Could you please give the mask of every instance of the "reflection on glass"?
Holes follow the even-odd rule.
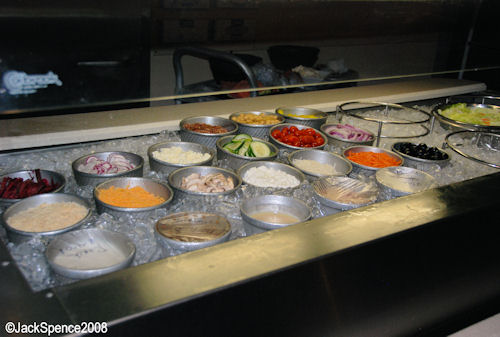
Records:
[[[66,108],[65,113],[229,99],[357,86],[414,77],[440,76],[488,81],[498,88],[499,50],[492,44],[494,33],[486,27],[500,5],[495,0],[475,1],[415,1],[267,0],[123,0],[110,0],[100,4],[49,0],[42,3],[0,5],[0,27],[4,33],[0,58],[0,114],[1,118],[22,112],[36,115]]]

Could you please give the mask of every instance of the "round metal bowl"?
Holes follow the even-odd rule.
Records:
[[[397,142],[392,145],[391,150],[399,155],[404,158],[404,162],[405,166],[409,166],[417,168],[424,167],[435,164],[441,166],[439,167],[444,167],[450,163],[450,157],[447,152],[442,149],[438,148],[437,147],[438,151],[444,154],[446,158],[442,160],[433,160],[420,158],[408,155],[398,150],[399,146],[403,142]]]
[[[316,198],[320,201],[321,204],[327,207],[343,210],[347,210],[360,207],[365,206],[376,201],[379,193],[377,188],[368,184],[352,178],[346,177],[324,177],[313,182],[313,186]]]
[[[47,193],[26,198],[12,205],[3,213],[2,218],[4,225],[8,232],[9,237],[12,242],[22,242],[28,240],[36,235],[49,236],[54,236],[69,231],[78,227],[85,223],[91,215],[91,208],[88,201],[76,195],[61,193]],[[86,215],[80,220],[61,229],[42,232],[33,232],[20,230],[12,227],[8,224],[8,219],[12,216],[20,212],[45,204],[63,203],[64,202],[73,202],[85,207],[88,211]]]
[[[152,211],[164,207],[173,200],[173,190],[165,183],[147,178],[135,177],[122,177],[109,180],[102,183],[95,187],[93,193],[97,212],[100,214],[105,212],[112,215],[121,216],[125,213],[131,213],[137,216],[147,216]],[[114,206],[104,202],[99,197],[99,191],[113,187],[120,188],[130,188],[139,186],[148,192],[159,197],[162,197],[165,201],[157,205],[146,207],[135,208]]]
[[[319,129],[321,125],[325,123],[329,115],[325,112],[320,110],[310,108],[298,107],[280,107],[276,109],[276,113],[285,116],[285,123],[292,123],[299,124],[314,128]],[[318,118],[299,117],[299,116],[303,115],[314,115]],[[289,116],[291,114],[295,115],[298,117]]]
[[[47,179],[47,181],[52,182],[59,185],[59,187],[47,193],[55,193],[63,191],[66,183],[66,180],[64,176],[58,172],[40,169],[39,171],[41,179]],[[36,181],[36,175],[35,170],[22,170],[5,174],[0,177],[0,182],[5,178],[22,178],[23,180],[27,180],[32,179]],[[0,206],[9,206],[25,198],[17,199],[0,198]]]
[[[81,186],[86,185],[95,186],[109,179],[120,177],[142,177],[143,171],[144,161],[142,157],[134,153],[118,151],[113,151],[109,152],[101,152],[85,155],[75,160],[72,164],[72,170],[77,184]],[[84,164],[88,157],[94,156],[102,160],[106,160],[110,154],[118,154],[123,156],[133,164],[135,168],[124,172],[109,174],[92,174],[83,172],[78,169],[80,165]]]
[[[357,128],[372,135],[371,136],[371,140],[359,141],[344,139],[334,135],[330,134],[326,131],[329,127],[339,125],[338,123],[333,124],[323,124],[319,129],[325,134],[328,139],[328,144],[336,146],[342,149],[353,146],[360,145],[364,145],[371,146],[375,139],[375,135],[369,131],[359,128]]]
[[[227,160],[228,166],[235,170],[239,169],[242,166],[250,162],[261,161],[270,161],[274,160],[277,156],[279,151],[277,147],[273,144],[258,138],[252,138],[255,140],[263,143],[270,147],[271,151],[271,156],[265,157],[251,157],[235,154],[228,151],[223,148],[224,145],[228,143],[232,140],[233,136],[227,136],[219,139],[216,144],[217,150],[217,156],[218,160]]]
[[[442,111],[460,102],[454,102],[452,103],[445,103],[437,105],[432,111],[433,116],[437,119],[442,127],[447,130],[454,131],[460,131],[464,130],[473,131],[478,131],[496,133],[500,133],[500,126],[491,126],[485,125],[471,124],[455,120],[442,115]],[[500,114],[500,106],[483,104],[465,103],[467,108],[488,108],[497,110]]]
[[[47,247],[45,254],[50,265],[55,272],[66,277],[76,279],[85,279],[109,273],[125,268],[130,265],[135,255],[136,248],[132,241],[124,234],[112,231],[94,228],[78,230],[63,234],[52,241]]]
[[[221,137],[234,134],[238,131],[238,124],[233,121],[226,118],[213,116],[201,116],[197,117],[189,117],[184,119],[180,121],[179,126],[180,130],[179,135],[182,141],[196,143],[204,145],[210,148],[215,148],[217,140]],[[229,132],[215,134],[203,133],[192,131],[185,128],[184,124],[203,123],[215,126],[221,126],[226,128]]]
[[[240,177],[232,171],[218,167],[206,166],[193,166],[191,167],[181,168],[174,171],[169,175],[168,179],[169,185],[175,190],[175,199],[190,198],[201,198],[209,196],[217,196],[231,194],[235,192],[240,187],[242,182]],[[201,176],[205,176],[209,174],[215,174],[220,173],[226,177],[232,179],[234,188],[230,190],[222,192],[203,192],[191,191],[181,187],[182,179],[183,178],[195,173]]]
[[[306,221],[311,218],[311,211],[305,203],[298,199],[291,197],[276,195],[263,195],[244,201],[241,206],[240,210],[245,229],[247,235],[250,235],[266,231],[280,228]],[[288,224],[284,224],[268,222],[254,218],[253,215],[261,212],[284,213],[296,217],[298,221]]]
[[[192,166],[196,166],[211,165],[212,162],[215,156],[215,151],[207,146],[200,144],[188,142],[175,142],[170,141],[156,144],[149,147],[147,152],[148,154],[150,167],[152,171],[160,172],[168,176],[171,172],[179,168]],[[171,163],[158,159],[154,157],[154,152],[164,148],[170,148],[172,147],[178,147],[185,151],[190,151],[205,154],[203,153],[207,153],[211,156],[209,158],[200,162],[183,164],[175,163]]]
[[[294,162],[296,160],[312,160],[322,164],[326,164],[331,165],[334,169],[334,176],[344,176],[349,174],[352,170],[352,166],[350,162],[340,156],[330,152],[319,150],[304,149],[302,150],[298,150],[293,152],[288,156],[288,160],[290,164],[305,174],[309,178],[316,178],[329,175],[325,175],[309,170],[305,170],[298,167]]]
[[[378,170],[375,175],[376,180],[380,187],[382,192],[390,196],[397,197],[419,192],[432,188],[437,187],[437,184],[434,177],[422,171],[408,167],[388,167]]]
[[[306,129],[311,127],[299,124],[290,124],[284,123],[272,127],[269,131],[269,136],[270,142],[276,145],[280,149],[290,150],[309,149],[323,149],[328,142],[327,136],[320,131],[314,128],[311,128],[316,132],[321,135],[324,141],[322,145],[314,147],[302,147],[292,146],[277,140],[271,135],[274,130],[281,130],[286,127],[290,128],[291,126],[295,126],[298,130]]]
[[[294,177],[299,181],[299,185],[289,188],[295,188],[299,186],[305,179],[304,174],[299,170],[289,165],[277,162],[267,161],[259,161],[255,162],[252,162],[245,165],[240,168],[237,172],[240,177],[245,184],[261,188],[281,188],[283,187],[263,186],[253,185],[244,179],[245,175],[250,169],[259,167],[264,166],[268,168],[281,171],[290,175]]]
[[[249,114],[260,115],[260,114],[277,116],[280,122],[273,124],[266,125],[252,124],[242,123],[235,121],[239,127],[239,133],[244,133],[249,135],[253,137],[260,138],[266,140],[269,138],[269,129],[275,125],[283,123],[285,121],[285,117],[279,114],[272,112],[249,111],[247,112],[242,112],[234,113],[229,116],[229,119],[234,121],[233,118],[239,116],[243,114]]]
[[[350,153],[365,152],[385,153],[394,158],[400,161],[398,167],[402,165],[404,161],[403,157],[391,151],[382,148],[370,146],[355,146],[347,148],[343,152],[343,157],[351,163],[353,167],[353,171],[351,172],[358,173],[362,173],[366,175],[372,175],[381,168],[372,167],[359,164],[349,159],[348,156]]]
[[[190,251],[215,245],[227,241],[231,233],[231,225],[224,215],[215,213],[197,212],[181,212],[169,215],[159,220],[155,226],[155,231],[159,240],[162,245],[167,245],[174,249],[184,251]]]

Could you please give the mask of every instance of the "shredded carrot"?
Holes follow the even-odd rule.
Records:
[[[371,167],[380,168],[391,166],[398,166],[401,162],[401,161],[385,153],[365,152],[351,152],[347,157],[352,161],[362,165]]]
[[[127,185],[127,188],[119,188],[112,186],[107,189],[100,189],[98,192],[98,196],[100,200],[107,204],[119,207],[134,208],[141,208],[154,206],[159,204],[165,201],[165,199],[161,197],[155,195],[148,192],[141,187],[137,186],[130,188]]]

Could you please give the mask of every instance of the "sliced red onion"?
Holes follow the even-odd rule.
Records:
[[[326,132],[331,135],[343,139],[357,141],[366,141],[372,139],[372,135],[364,130],[360,129],[348,124],[339,124],[326,128]]]
[[[110,154],[105,161],[94,156],[91,156],[86,159],[84,164],[81,164],[78,168],[79,171],[92,174],[114,174],[131,170],[136,166],[123,156],[119,154]]]

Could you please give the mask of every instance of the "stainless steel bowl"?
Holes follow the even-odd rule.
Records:
[[[263,166],[272,169],[281,171],[290,175],[294,177],[299,181],[299,185],[298,185],[291,188],[295,188],[299,186],[305,179],[304,174],[299,170],[289,165],[277,162],[267,161],[259,161],[255,162],[252,162],[245,165],[240,168],[237,172],[240,177],[244,183],[250,185],[261,188],[268,188],[273,186],[258,186],[250,183],[244,178],[247,172],[252,168],[257,168]]]
[[[34,235],[51,236],[57,235],[74,229],[85,223],[91,215],[91,208],[88,201],[76,195],[61,193],[47,193],[26,198],[10,206],[2,215],[2,220],[7,231],[11,241],[15,243],[22,242],[31,239]],[[41,232],[29,232],[13,228],[8,223],[8,219],[12,216],[20,212],[45,204],[61,203],[64,202],[74,202],[84,207],[88,210],[87,215],[79,221],[64,228],[56,230]]]
[[[40,169],[40,175],[41,179],[47,179],[47,181],[52,182],[59,185],[59,187],[47,193],[55,193],[63,191],[66,183],[66,180],[64,176],[58,172]],[[22,178],[23,180],[27,180],[32,179],[37,182],[35,170],[22,170],[5,174],[0,177],[0,182],[5,178]],[[0,206],[9,206],[23,199],[16,199],[0,198]]]
[[[371,134],[371,139],[366,141],[357,141],[345,139],[335,136],[330,134],[326,131],[329,127],[339,125],[340,124],[336,123],[332,124],[323,124],[319,129],[325,134],[328,139],[328,144],[336,146],[342,149],[344,149],[348,147],[360,145],[364,145],[371,146],[375,139],[375,135],[369,131],[359,128],[365,132]]]
[[[264,143],[271,148],[271,156],[265,157],[251,157],[240,155],[235,154],[228,151],[223,148],[224,145],[228,143],[232,140],[233,136],[227,136],[219,139],[216,144],[217,150],[217,156],[218,160],[227,160],[228,166],[235,170],[250,162],[261,161],[270,161],[275,160],[277,156],[279,151],[277,147],[273,144],[258,138],[252,138],[256,141]]]
[[[276,113],[285,116],[285,123],[290,123],[299,124],[314,128],[319,129],[321,125],[325,123],[328,117],[327,113],[323,111],[315,109],[302,107],[280,107],[276,109]],[[316,118],[298,117],[302,115],[314,115],[318,117]],[[291,114],[298,116],[296,117],[288,116]]]
[[[298,150],[293,152],[288,156],[288,160],[291,165],[298,169],[305,174],[308,178],[312,179],[320,177],[329,175],[340,176],[344,176],[349,174],[352,170],[352,166],[350,162],[340,156],[333,153],[321,150],[304,149],[302,150]],[[334,174],[329,174],[325,175],[309,170],[305,170],[298,167],[294,161],[296,160],[312,160],[319,163],[331,165],[334,169]]]
[[[196,143],[204,145],[210,148],[215,148],[217,140],[221,137],[229,135],[234,134],[238,131],[238,124],[226,118],[213,116],[201,116],[197,117],[189,117],[184,119],[180,121],[179,125],[180,129],[179,135],[182,141]],[[229,131],[225,133],[214,134],[202,133],[188,130],[183,126],[186,124],[192,124],[195,123],[203,123],[216,126],[221,126],[226,128]]]
[[[419,169],[427,167],[431,165],[439,165],[440,167],[444,167],[449,164],[451,158],[445,150],[438,148],[440,152],[446,155],[446,159],[440,160],[436,160],[424,159],[408,155],[398,150],[398,146],[399,142],[392,145],[391,150],[399,155],[404,158],[404,165],[412,167]]]
[[[409,167],[386,167],[377,171],[375,176],[376,180],[380,187],[382,192],[388,195],[388,196],[397,197],[419,192],[432,188],[437,187],[437,184],[433,176],[425,172]]]
[[[78,230],[63,234],[52,241],[47,247],[45,254],[50,265],[55,272],[66,277],[76,279],[85,279],[109,273],[125,268],[131,264],[135,255],[136,248],[132,241],[124,234],[112,231],[94,228]]]
[[[365,206],[376,201],[379,193],[378,189],[374,186],[368,184],[359,180],[347,177],[324,177],[313,182],[313,187],[316,197],[320,202],[324,206],[336,209],[347,210],[360,207]]]
[[[272,112],[249,111],[247,112],[240,112],[234,113],[229,116],[229,119],[234,121],[233,118],[239,116],[243,114],[251,114],[258,115],[262,114],[267,115],[272,115],[276,116],[279,120],[279,122],[274,124],[267,125],[263,125],[242,123],[235,121],[239,127],[239,133],[244,133],[249,135],[253,137],[260,138],[268,141],[269,135],[269,131],[272,126],[283,123],[285,121],[285,117],[279,114]]]
[[[269,135],[270,142],[276,145],[280,149],[288,150],[311,149],[323,149],[328,142],[327,136],[320,131],[314,128],[313,127],[314,131],[321,135],[325,143],[319,146],[306,148],[307,147],[302,147],[292,146],[277,140],[271,135],[274,130],[281,130],[286,127],[290,128],[291,126],[295,126],[300,130],[304,129],[311,128],[311,127],[299,124],[292,124],[284,123],[272,127],[269,132],[270,136]]]
[[[212,162],[215,156],[215,150],[208,147],[204,145],[195,143],[187,142],[174,142],[170,141],[156,144],[149,147],[147,153],[148,153],[150,168],[154,171],[163,173],[167,176],[173,171],[179,168],[192,166],[196,166],[211,165]],[[153,154],[154,152],[164,148],[170,148],[173,147],[178,147],[185,151],[191,151],[204,154],[207,153],[211,156],[208,159],[200,162],[185,164],[181,164],[171,163],[164,161],[155,158]]]
[[[291,197],[276,195],[263,195],[244,201],[240,208],[242,218],[247,235],[250,235],[270,230],[281,228],[309,220],[312,216],[309,208],[305,203],[298,199]],[[289,224],[281,224],[268,222],[254,218],[253,215],[261,212],[284,213],[297,218],[297,221]]]
[[[366,152],[385,153],[394,158],[400,161],[399,166],[403,164],[404,160],[401,156],[393,152],[379,147],[367,146],[355,146],[347,148],[343,152],[343,157],[347,159],[351,163],[353,167],[353,173],[361,173],[367,175],[372,175],[381,168],[372,167],[359,164],[353,161],[348,158],[349,154],[353,153],[362,152]]]
[[[93,193],[97,212],[100,214],[105,212],[112,215],[121,216],[125,213],[131,213],[139,217],[149,215],[151,211],[164,207],[172,201],[173,197],[173,191],[166,183],[147,178],[135,177],[123,177],[109,180],[102,183],[95,187]],[[103,190],[112,187],[123,188],[140,186],[145,190],[150,193],[163,198],[165,201],[155,206],[135,208],[114,206],[104,202],[99,197],[99,190]]]
[[[157,222],[155,226],[155,231],[159,240],[162,245],[166,245],[174,249],[184,251],[190,251],[215,245],[227,241],[231,233],[231,225],[224,215],[215,213],[197,212],[181,212],[168,215]]]
[[[454,102],[452,103],[443,103],[436,106],[434,108],[432,111],[434,118],[437,119],[440,124],[444,129],[449,130],[454,132],[457,131],[467,130],[470,131],[478,131],[496,133],[500,133],[500,126],[494,126],[482,125],[466,123],[452,119],[442,115],[442,111],[460,102]],[[500,113],[500,106],[494,105],[480,104],[466,103],[466,108],[487,108],[494,109]]]
[[[235,192],[241,185],[241,178],[233,172],[229,170],[217,167],[207,166],[193,166],[191,167],[181,168],[174,171],[169,175],[168,180],[170,186],[174,189],[176,200],[184,198],[201,198],[209,196],[217,196],[231,194]],[[188,176],[195,173],[205,176],[209,174],[213,174],[222,173],[226,178],[229,177],[233,182],[234,188],[224,192],[201,192],[191,191],[181,187],[182,179],[183,178]]]
[[[76,181],[78,185],[86,185],[95,186],[109,179],[120,177],[142,177],[143,171],[144,161],[142,157],[134,153],[118,151],[112,151],[108,152],[101,152],[85,155],[75,160],[72,164],[72,170]],[[106,160],[110,154],[118,154],[123,156],[133,164],[134,164],[135,168],[131,170],[119,173],[111,174],[93,174],[82,172],[77,168],[84,163],[89,157],[94,156],[102,160]]]

